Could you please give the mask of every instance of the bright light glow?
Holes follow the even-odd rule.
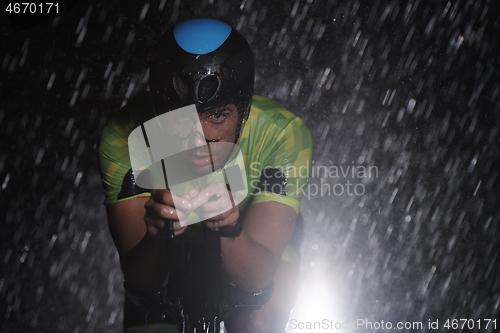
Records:
[[[288,323],[287,332],[304,332],[304,329],[299,329],[299,323],[314,322],[321,322],[327,320],[341,321],[343,313],[340,306],[342,305],[341,294],[336,286],[336,279],[326,273],[326,269],[322,268],[320,264],[315,263],[313,267],[307,271],[302,273],[302,280],[297,301]],[[314,330],[307,330],[310,332],[317,332]]]

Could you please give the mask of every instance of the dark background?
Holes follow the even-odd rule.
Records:
[[[379,174],[362,180],[356,177],[313,177],[310,185],[364,184],[364,195],[310,195],[303,200],[303,213],[306,221],[302,257],[303,285],[297,311],[291,317],[299,320],[327,318],[338,321],[361,318],[381,322],[444,320],[453,318],[482,319],[500,317],[499,237],[500,93],[500,15],[498,1],[386,1],[251,1],[80,1],[55,20],[22,31],[3,16],[0,46],[0,187],[0,264],[0,331],[5,332],[118,332],[121,328],[123,292],[117,254],[108,233],[96,155],[96,139],[108,116],[146,87],[148,53],[153,43],[170,24],[200,16],[223,19],[245,34],[256,54],[256,93],[277,99],[303,119],[315,139],[315,165],[328,166],[376,166]],[[303,304],[317,312],[306,315]],[[307,295],[318,295],[311,302]]]

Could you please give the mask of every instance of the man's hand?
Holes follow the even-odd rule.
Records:
[[[187,196],[191,198],[192,209],[198,214],[203,221],[202,222],[209,228],[214,229],[222,227],[234,227],[238,221],[239,215],[238,205],[233,206],[234,199],[231,192],[228,191],[224,183],[213,182],[211,183],[200,191],[196,190],[191,190]]]
[[[191,203],[192,198],[188,195],[180,197],[168,190],[153,190],[150,198],[145,205],[146,213],[144,217],[146,224],[147,232],[154,237],[159,236],[166,237],[166,224],[169,220],[173,220],[173,227],[175,236],[182,234],[187,227],[181,227],[179,220],[185,219],[193,207]],[[174,205],[174,197],[177,204],[177,206]]]

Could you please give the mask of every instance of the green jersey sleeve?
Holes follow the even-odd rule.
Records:
[[[313,150],[312,139],[308,129],[301,119],[293,114],[277,102],[270,99],[258,96],[254,96],[251,113],[240,141],[240,146],[246,159],[245,164],[249,181],[249,188],[253,196],[252,203],[271,201],[279,202],[290,206],[298,213],[300,206],[300,199],[305,193],[310,174]],[[261,175],[265,169],[272,169],[281,172],[286,182],[284,193],[278,194],[274,191],[262,191],[258,184],[266,178]]]
[[[135,128],[154,116],[148,95],[144,94],[138,96],[117,112],[111,116],[101,132],[99,143],[99,160],[100,172],[105,198],[104,204],[109,204],[139,196],[149,196],[150,194],[146,192],[135,195],[128,196],[124,198],[119,198],[122,188],[124,179],[131,168],[128,144],[128,136]]]

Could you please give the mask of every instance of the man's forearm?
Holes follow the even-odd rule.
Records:
[[[125,258],[121,258],[121,266],[126,281],[136,290],[142,292],[151,291],[154,287],[164,284],[168,273],[167,266],[167,240],[162,237],[153,238],[147,232],[143,239],[132,249],[128,253]]]
[[[235,238],[225,237],[221,237],[221,247],[223,267],[226,273],[234,284],[244,291],[253,292],[263,289],[272,281],[279,259],[274,258],[271,252],[262,245],[256,242],[243,231],[240,236]]]

